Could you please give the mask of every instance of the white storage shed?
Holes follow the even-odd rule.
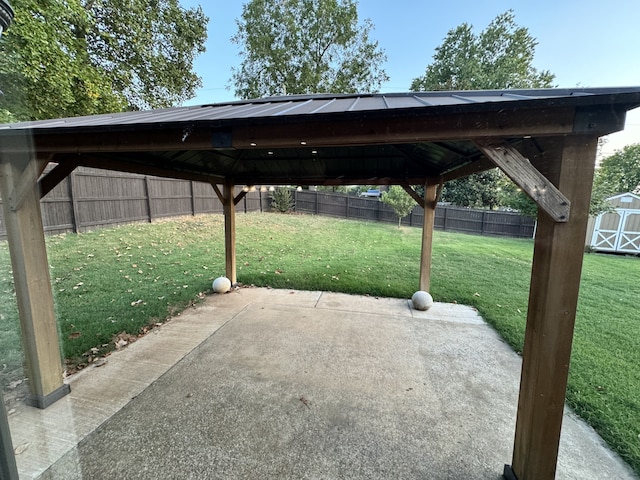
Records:
[[[640,254],[640,196],[632,193],[623,193],[606,199],[616,209],[611,212],[603,213],[596,217],[590,239],[590,246],[594,251],[636,254]]]

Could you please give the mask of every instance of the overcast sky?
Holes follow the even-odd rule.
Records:
[[[471,0],[359,0],[359,19],[369,18],[376,27],[371,35],[385,51],[388,58],[384,68],[391,79],[380,88],[382,93],[407,91],[413,79],[423,74],[427,65],[431,62],[435,48],[441,44],[448,31],[465,22],[471,24],[477,33],[484,29],[493,18],[509,9],[514,9],[516,23],[529,29],[530,34],[538,40],[534,62],[536,68],[550,71],[556,75],[555,84],[559,87],[595,87],[640,86],[640,3],[636,0],[539,0],[535,1]],[[188,7],[200,4],[209,19],[207,51],[195,61],[195,70],[203,78],[203,86],[189,105],[223,102],[235,99],[233,89],[229,89],[232,67],[239,65],[238,47],[229,40],[237,30],[236,20],[240,17],[243,2],[236,0],[180,0],[183,6]],[[629,143],[640,143],[640,107],[628,115],[625,131],[610,136],[604,152],[607,155]]]

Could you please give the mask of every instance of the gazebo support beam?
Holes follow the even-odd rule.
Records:
[[[428,292],[430,288],[430,283],[432,259],[432,255],[433,235],[435,219],[435,212],[437,204],[437,183],[429,180],[424,184],[424,198],[423,202],[424,214],[422,236],[421,257],[420,272],[419,289]]]
[[[538,216],[523,356],[523,360],[512,466],[505,466],[505,477],[521,480],[552,480],[555,475],[570,359],[589,208],[597,142],[597,136],[569,136],[558,142],[560,148],[546,153],[558,158],[546,176],[571,202],[571,215],[567,222],[559,223],[541,210]]]
[[[234,184],[226,181],[223,186],[223,203],[225,227],[225,265],[226,277],[230,280],[232,285],[237,285],[236,266],[236,210],[235,208],[236,204],[234,196]]]
[[[10,199],[13,192],[19,192],[13,205],[11,201],[3,202],[4,216],[12,265],[21,328],[21,332],[30,390],[29,403],[39,408],[45,408],[69,392],[71,387],[63,382],[62,360],[57,328],[40,205],[40,197],[37,187],[37,176],[41,163],[31,156],[27,138],[14,138],[10,141],[23,143],[21,153],[15,153],[2,158],[0,165],[0,188],[3,198]]]

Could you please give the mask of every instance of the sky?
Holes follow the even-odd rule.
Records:
[[[534,1],[477,0],[359,0],[359,19],[369,18],[375,26],[369,37],[377,41],[386,54],[385,70],[390,78],[379,90],[383,93],[408,91],[412,80],[422,75],[432,59],[435,48],[441,44],[448,31],[463,23],[471,24],[477,34],[481,31],[498,15],[510,9],[514,11],[516,23],[529,29],[529,33],[538,40],[533,65],[540,70],[548,70],[556,76],[554,84],[559,87],[599,87],[640,86],[640,2],[633,0],[541,0]],[[198,105],[236,100],[231,84],[231,69],[240,65],[239,46],[230,42],[237,29],[236,20],[240,18],[244,1],[236,0],[181,0],[181,5],[187,8],[201,5],[205,14],[209,17],[207,51],[196,59],[193,70],[202,77],[203,86],[186,105]],[[627,115],[625,130],[609,136],[601,154],[606,157],[630,143],[640,143],[640,107]]]

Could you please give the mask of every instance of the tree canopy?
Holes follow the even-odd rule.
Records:
[[[424,75],[414,79],[410,87],[412,91],[425,90],[463,90],[525,88],[538,88],[551,87],[555,76],[548,71],[540,71],[532,66],[537,42],[530,34],[527,28],[516,25],[514,12],[510,10],[499,15],[479,34],[473,33],[473,26],[465,23],[449,31],[442,44],[436,48],[432,63],[427,67]]]
[[[604,158],[595,172],[590,208],[590,214],[595,215],[612,209],[611,205],[605,199],[617,194],[629,192],[640,194],[640,144],[626,145],[622,150],[617,150],[614,154]]]
[[[392,208],[398,217],[398,227],[400,228],[402,219],[408,215],[412,211],[416,204],[415,200],[400,186],[396,185],[392,185],[388,191],[382,193],[381,200]]]
[[[463,178],[454,180],[446,183],[442,191],[441,200],[445,202],[450,202],[456,205],[465,207],[480,208],[486,207],[492,209],[498,206],[499,202],[498,187],[502,176],[499,170],[493,169]]]
[[[594,181],[594,188],[602,188],[607,196],[611,196],[616,194],[629,192],[636,193],[640,193],[640,144],[626,145],[622,150],[618,150],[613,154],[603,159],[599,167],[596,171]]]
[[[172,106],[194,96],[201,79],[192,71],[194,57],[204,51],[207,19],[200,8],[185,10],[174,0],[14,0],[15,20],[0,44],[0,88],[4,94],[0,98],[0,121],[41,119],[118,111],[125,109],[142,109]]]
[[[239,68],[234,68],[231,79],[237,96],[241,99],[290,94],[375,92],[388,77],[382,67],[387,58],[377,42],[369,38],[373,25],[370,20],[358,23],[357,0],[250,0],[244,5],[241,18],[236,20],[238,31],[231,40],[240,46],[242,60]]]

